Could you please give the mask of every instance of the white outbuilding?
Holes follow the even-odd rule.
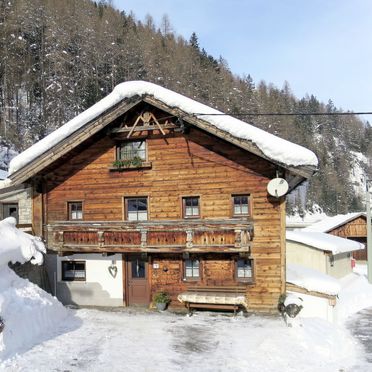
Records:
[[[287,264],[297,264],[331,276],[335,278],[341,278],[352,272],[352,261],[351,252],[362,249],[364,249],[364,245],[358,242],[321,232],[313,231],[296,230],[292,231],[286,231],[286,258]]]

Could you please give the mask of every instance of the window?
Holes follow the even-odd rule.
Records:
[[[196,218],[200,217],[199,198],[200,197],[184,197],[183,200],[183,217],[186,218]]]
[[[131,275],[132,279],[141,278],[145,278],[146,276],[146,263],[143,259],[137,258],[136,258],[131,261]]]
[[[186,259],[184,262],[184,268],[185,268],[184,272],[184,276],[186,280],[195,280],[200,278],[200,267],[199,260],[195,259]]]
[[[86,268],[85,261],[62,261],[62,280],[65,281],[85,281],[86,279]]]
[[[249,195],[234,195],[232,196],[233,204],[233,215],[236,216],[247,216],[250,214],[249,205]]]
[[[131,221],[140,221],[147,220],[148,216],[147,197],[140,197],[136,198],[125,198],[125,202],[126,220]]]
[[[117,160],[121,160],[126,161],[130,160],[139,159],[138,158],[144,161],[146,161],[146,142],[144,141],[135,141],[133,142],[124,142],[117,146]]]
[[[3,218],[12,217],[16,218],[18,224],[18,204],[16,203],[4,203],[3,206]]]
[[[83,218],[83,213],[82,202],[68,202],[68,208],[69,220],[82,220]]]
[[[253,276],[252,273],[253,273],[252,266],[252,260],[250,259],[238,259],[236,263],[236,276],[238,281],[252,281]]]

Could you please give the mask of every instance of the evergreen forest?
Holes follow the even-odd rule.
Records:
[[[344,109],[335,107],[331,99],[327,102],[321,102],[313,95],[295,98],[287,81],[280,88],[264,81],[255,82],[250,75],[238,76],[229,69],[228,61],[221,57],[212,56],[199,45],[197,34],[189,35],[187,39],[175,33],[170,18],[165,14],[157,25],[149,14],[144,21],[137,20],[134,14],[115,9],[109,1],[73,0],[0,0],[0,134],[2,143],[18,151],[23,150],[92,105],[111,92],[118,83],[130,80],[146,80],[158,84],[209,105],[281,137],[309,148],[317,154],[320,164],[318,173],[298,192],[289,199],[289,212],[310,210],[317,204],[328,214],[344,213],[361,210],[364,202],[360,189],[365,181],[360,174],[367,171],[368,160],[372,154],[372,130],[369,124],[353,115],[240,116],[245,113],[341,113]]]

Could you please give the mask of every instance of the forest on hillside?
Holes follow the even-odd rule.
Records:
[[[354,167],[365,168],[372,153],[372,130],[369,124],[363,122],[356,116],[325,115],[309,116],[305,115],[285,116],[240,116],[245,113],[337,113],[343,111],[330,100],[325,104],[312,95],[301,98],[292,95],[289,83],[285,82],[282,88],[263,81],[254,82],[250,75],[238,76],[229,70],[228,62],[223,58],[209,55],[207,51],[200,47],[195,32],[187,40],[173,31],[170,19],[165,15],[157,26],[150,15],[142,22],[136,19],[134,14],[117,10],[107,1],[73,0],[0,0],[0,136],[3,144],[9,144],[18,151],[23,150],[72,118],[111,92],[118,83],[130,80],[146,80],[161,85],[209,105],[281,137],[309,148],[317,154],[320,162],[319,171],[304,189],[307,197],[291,197],[288,211],[310,209],[316,203],[328,214],[351,212],[362,208],[362,197],[356,190],[355,185],[363,180],[355,180]]]

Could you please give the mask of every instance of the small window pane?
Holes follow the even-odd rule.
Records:
[[[187,216],[191,216],[193,215],[193,211],[192,207],[187,206],[186,209],[186,214]]]
[[[133,278],[145,278],[145,263],[143,260],[139,259],[136,259],[131,262],[132,279]]]
[[[137,199],[129,199],[127,200],[128,212],[137,212]]]
[[[147,211],[139,211],[137,215],[138,216],[138,220],[145,221],[143,220],[147,220]]]
[[[243,205],[242,204],[241,209],[242,214],[248,214],[248,205]]]
[[[137,212],[128,212],[127,219],[127,220],[131,221],[135,221],[139,219],[138,218]]]

